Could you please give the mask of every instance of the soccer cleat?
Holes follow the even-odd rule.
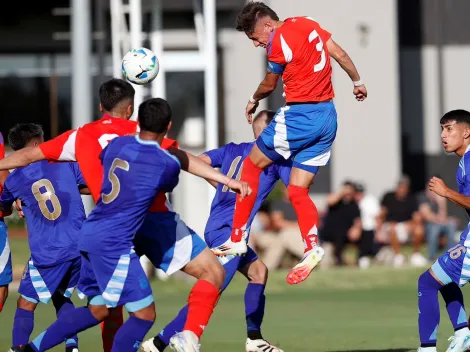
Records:
[[[172,350],[176,352],[199,352],[200,350],[199,339],[194,332],[187,330],[182,331],[176,334],[170,339],[170,343],[169,345]]]
[[[245,255],[247,251],[247,245],[245,240],[243,239],[239,242],[233,242],[229,238],[225,243],[217,247],[211,249],[216,256],[226,256],[230,255],[241,256]]]
[[[260,339],[252,340],[248,338],[246,342],[246,352],[284,352],[284,351],[275,346],[271,344],[267,341],[263,339]]]
[[[314,246],[311,250],[305,253],[302,259],[288,274],[286,280],[290,285],[297,284],[305,280],[309,276],[311,272],[320,262],[324,256],[324,249],[318,246]]]
[[[446,352],[461,352],[468,351],[470,348],[470,334],[468,335],[462,336],[456,337],[458,336],[453,336],[448,339],[449,342],[450,340],[450,344]]]
[[[148,352],[162,352],[160,351],[159,351],[153,342],[154,338],[152,338],[142,343],[140,348],[139,351]]]

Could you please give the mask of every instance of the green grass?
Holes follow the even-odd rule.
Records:
[[[267,303],[263,332],[267,339],[280,346],[287,352],[340,351],[377,351],[400,352],[415,350],[419,344],[417,329],[417,299],[416,280],[422,270],[407,269],[395,270],[382,267],[375,267],[366,271],[350,268],[333,269],[328,271],[316,271],[305,283],[295,286],[289,286],[285,281],[285,272],[272,273],[266,290]],[[224,294],[202,339],[202,351],[210,351],[239,352],[244,351],[245,333],[243,294],[246,281],[238,276]],[[172,281],[167,282],[156,281],[152,283],[157,306],[157,320],[150,334],[155,335],[178,311],[184,303],[191,287],[188,283]],[[0,350],[7,350],[11,343],[11,330],[15,308],[16,293],[11,293],[5,308],[1,314],[0,333]],[[82,352],[93,352],[102,350],[98,327],[79,334]],[[53,305],[38,307],[34,336],[54,321]],[[439,332],[439,349],[447,349],[447,338],[453,333],[445,310],[442,310],[441,324]],[[18,257],[27,258],[28,253],[19,249]],[[22,245],[15,240],[12,244],[13,251]],[[52,351],[64,351],[63,346]]]

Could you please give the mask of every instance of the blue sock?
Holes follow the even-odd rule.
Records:
[[[446,304],[446,308],[455,331],[468,326],[467,316],[464,305],[462,292],[459,286],[454,283],[452,283],[445,286],[440,289],[441,294]]]
[[[129,318],[122,326],[118,331],[114,340],[113,346],[111,352],[127,352],[135,350],[136,351],[138,350],[142,341],[147,333],[152,327],[154,322],[146,320],[140,319],[134,316],[130,316]]]
[[[17,308],[14,319],[13,330],[12,334],[13,346],[17,346],[24,345],[28,344],[30,336],[34,329],[34,312],[25,310],[21,308]]]
[[[80,332],[100,323],[97,319],[93,317],[90,310],[86,307],[79,307],[81,308],[76,308],[66,314],[62,315],[53,324],[29,344],[36,351],[45,351],[66,341],[67,337],[72,336]]]
[[[421,347],[429,347],[436,346],[437,334],[440,318],[440,314],[438,296],[438,292],[443,286],[427,271],[419,277],[418,284],[418,302],[419,316],[418,320],[420,340],[421,342]]]
[[[261,339],[261,325],[263,320],[265,308],[265,303],[266,299],[264,293],[265,285],[259,284],[249,283],[246,289],[244,298],[248,336],[251,339]]]
[[[176,318],[172,320],[169,324],[164,327],[154,340],[154,342],[154,343],[159,350],[163,347],[161,344],[162,341],[166,348],[167,345],[168,347],[169,341],[174,334],[182,331],[184,327],[188,313],[188,307],[187,305],[181,309]],[[160,346],[157,346],[157,342],[155,340],[160,340],[159,342]]]
[[[69,314],[71,312],[75,309],[75,307],[70,299],[62,296],[58,299],[54,299],[54,296],[53,298],[53,302],[56,309],[56,313],[58,319],[62,317],[65,318],[65,315]],[[69,348],[73,348],[78,347],[78,336],[75,334],[74,336],[66,339],[66,347]]]

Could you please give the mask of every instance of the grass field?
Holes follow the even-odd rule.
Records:
[[[266,293],[267,303],[263,332],[265,337],[288,352],[338,351],[377,351],[398,352],[416,350],[419,345],[417,330],[417,299],[416,280],[422,270],[410,269],[395,270],[381,267],[376,267],[366,271],[350,268],[346,268],[315,272],[306,282],[297,286],[289,286],[285,281],[285,271],[271,274]],[[202,351],[220,351],[227,352],[244,351],[245,333],[243,294],[246,282],[242,277],[237,277],[221,299],[213,317],[202,338]],[[167,282],[155,281],[152,284],[157,305],[157,320],[150,334],[155,334],[174,316],[184,303],[191,286],[187,283],[172,281]],[[8,349],[11,343],[11,330],[15,309],[16,293],[12,292],[4,310],[0,315],[0,352]],[[81,352],[95,352],[101,350],[101,341],[98,328],[94,328],[79,335]],[[38,307],[34,336],[49,325],[54,319],[53,305]],[[447,338],[453,333],[445,310],[442,310],[441,324],[439,334],[439,349],[447,349]],[[18,253],[15,262],[20,263],[26,255],[19,240],[13,240],[12,251]],[[58,347],[52,351],[64,351],[65,347]],[[470,297],[466,295],[468,302]]]

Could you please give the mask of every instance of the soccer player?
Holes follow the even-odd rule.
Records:
[[[26,216],[31,257],[26,265],[19,289],[19,295],[13,328],[13,346],[26,345],[34,328],[34,312],[39,302],[46,304],[52,300],[58,317],[65,316],[75,308],[70,298],[77,284],[80,270],[80,254],[78,250],[78,233],[86,216],[78,187],[84,188],[85,182],[76,163],[52,163],[41,161],[13,171],[5,181],[1,202],[6,209],[10,209],[17,198],[23,202],[22,209]],[[10,147],[15,150],[42,144],[44,134],[41,126],[33,123],[15,125],[9,132],[8,137]],[[66,340],[66,352],[78,352],[78,340],[76,335]]]
[[[470,279],[470,224],[461,234],[459,243],[442,255],[438,259],[431,267],[418,278],[418,300],[419,316],[418,321],[421,346],[417,351],[422,352],[436,352],[437,335],[440,318],[440,313],[438,297],[438,292],[440,292],[446,304],[446,308],[455,332],[447,351],[462,352],[470,349],[470,334],[461,289]],[[445,114],[440,121],[442,131],[441,136],[442,144],[446,152],[454,153],[461,158],[456,175],[458,192],[452,190],[439,178],[433,177],[429,183],[429,189],[438,195],[446,198],[466,210],[470,215],[470,112],[463,110],[453,110]]]
[[[244,163],[241,179],[249,184],[253,192],[245,201],[237,204],[233,221],[231,240],[215,251],[217,255],[242,254],[247,250],[246,243],[242,240],[247,229],[247,223],[257,196],[260,175],[263,169],[281,159],[293,159],[293,167],[288,188],[289,198],[296,212],[305,248],[304,257],[288,274],[287,281],[290,285],[304,281],[324,256],[324,250],[318,246],[318,211],[308,195],[308,191],[320,166],[328,164],[337,128],[337,114],[332,100],[334,95],[331,77],[332,69],[329,57],[333,57],[353,81],[353,93],[359,102],[367,98],[367,91],[354,64],[348,55],[314,19],[307,17],[293,17],[280,21],[278,15],[270,8],[262,2],[248,2],[243,8],[237,18],[237,30],[245,33],[255,46],[265,48],[268,56],[268,66],[266,75],[246,106],[246,115],[249,124],[260,100],[265,98],[273,92],[281,75],[284,85],[286,105],[278,110],[272,123],[263,131]]]
[[[1,312],[8,296],[8,287],[12,280],[12,270],[11,255],[9,243],[8,238],[7,228],[4,222],[4,216],[9,215],[10,212],[0,211],[0,312]],[[0,132],[0,159],[3,159],[5,156],[5,151],[3,135]],[[8,171],[0,171],[0,184],[3,185],[4,181],[8,175]],[[2,187],[0,185],[0,195],[2,191]]]
[[[68,131],[59,136],[36,147],[22,149],[0,161],[0,170],[6,170],[27,165],[37,160],[64,161],[77,161],[95,202],[99,200],[103,173],[103,168],[99,159],[99,155],[108,142],[116,137],[137,133],[138,122],[129,120],[134,110],[134,89],[128,82],[118,79],[112,79],[100,85],[100,109],[103,113],[102,119],[85,125],[76,130]],[[191,293],[192,307],[204,306],[204,301],[216,302],[217,293],[222,286],[225,272],[219,262],[212,257],[212,253],[205,249],[206,245],[194,232],[186,227],[177,214],[167,211],[172,208],[166,201],[165,193],[159,192],[149,210],[148,216],[136,238],[136,252],[140,255],[146,255],[156,267],[160,266],[164,270],[171,273],[180,269],[200,280],[194,287],[196,294]],[[123,322],[122,306],[112,310],[102,326],[102,335],[104,352],[110,352],[116,332]],[[195,312],[190,311],[188,321],[193,330],[200,336],[204,322],[208,317],[209,311],[202,315],[196,307]],[[212,169],[195,157],[189,162],[185,162],[182,168],[197,175],[202,165]],[[177,146],[176,141],[164,138],[161,145],[163,149]],[[197,304],[197,299],[201,294],[209,296]]]
[[[185,162],[184,158],[179,159],[172,156],[160,147],[171,120],[171,109],[167,102],[162,99],[149,99],[139,106],[139,119],[141,130],[138,136],[128,136],[115,139],[102,152],[101,157],[106,177],[103,182],[101,196],[96,207],[84,223],[80,232],[79,248],[82,255],[82,264],[78,289],[89,298],[89,307],[77,308],[65,317],[61,317],[36,339],[25,347],[14,347],[11,351],[45,351],[57,345],[63,339],[97,324],[109,314],[108,307],[125,306],[131,316],[119,330],[112,346],[112,352],[138,350],[142,339],[153,324],[155,317],[155,310],[151,288],[145,273],[133,248],[133,238],[136,231],[141,225],[154,198],[158,192],[171,192],[177,184],[182,161]],[[247,187],[236,180],[232,180],[207,166],[208,171],[205,176],[213,181],[226,183],[230,188],[245,194],[249,191]],[[182,352],[189,351],[189,346],[198,351],[197,339],[189,340],[182,336],[173,344],[176,351]]]
[[[228,286],[237,271],[241,272],[249,281],[245,294],[245,305],[247,328],[246,352],[283,352],[277,347],[272,345],[263,338],[261,331],[261,324],[264,316],[265,302],[264,292],[268,274],[268,270],[252,249],[248,248],[247,254],[243,257],[235,256],[220,257],[221,264],[223,263],[226,275],[222,291]],[[230,236],[232,219],[236,200],[236,194],[223,184],[212,183],[217,189],[212,205],[211,212],[205,230],[205,240],[210,249],[225,243]],[[221,168],[221,172],[232,178],[239,179],[242,163],[255,143],[238,144],[230,143],[219,148],[202,154],[200,158],[213,167]],[[248,223],[249,228],[255,215],[280,177],[288,185],[292,163],[286,160],[280,164],[275,164],[264,170],[261,176],[260,188],[256,202]],[[141,349],[146,352],[161,352],[168,346],[170,339],[174,333],[183,330],[188,312],[187,305],[179,312],[178,316],[163,329],[157,337],[148,340],[143,343]],[[272,120],[275,113],[265,110],[258,113],[253,122],[253,131],[256,139],[261,132]]]

